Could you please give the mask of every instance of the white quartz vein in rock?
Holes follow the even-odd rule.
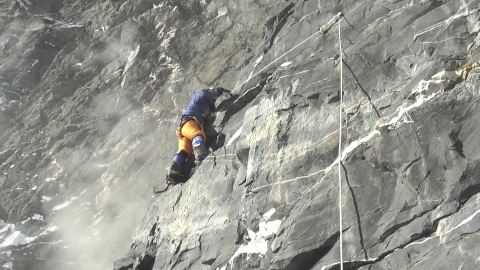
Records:
[[[235,139],[236,139],[241,135],[243,127],[243,124],[233,135],[229,140],[225,146],[228,146],[232,144]]]
[[[389,130],[396,129],[404,123],[409,123],[414,121],[407,120],[408,112],[415,108],[419,107],[432,99],[440,93],[448,83],[450,81],[456,79],[460,74],[456,72],[448,72],[442,71],[432,76],[430,80],[424,80],[420,81],[410,95],[418,94],[418,97],[414,103],[400,110],[396,116],[390,119],[387,125]],[[434,89],[438,88],[438,91],[434,92],[427,96],[423,93],[431,91],[432,87]]]
[[[480,213],[480,209],[477,210],[477,211],[462,221],[457,225],[451,229],[450,229],[447,231],[440,234],[440,236],[442,236],[448,234],[457,229],[460,227],[461,227],[470,222]]]
[[[416,34],[415,34],[413,39],[416,40],[419,36],[424,34],[432,30],[442,26],[444,25],[448,25],[449,24],[455,20],[461,17],[464,17],[469,15],[470,11],[469,12],[468,10],[461,13],[456,14],[453,16],[443,21],[437,23]]]
[[[344,149],[342,152],[340,160],[344,160],[347,156],[347,155],[357,148],[359,146],[364,143],[369,141],[374,137],[380,135],[380,133],[378,130],[374,130],[364,137],[356,140],[351,143],[346,147]],[[339,158],[337,158],[332,164],[325,169],[326,172],[330,171],[333,167],[339,163]]]

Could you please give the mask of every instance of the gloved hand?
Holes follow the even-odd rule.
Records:
[[[226,89],[222,87],[217,87],[216,89],[218,94],[220,95],[224,94],[222,95],[227,95],[231,93],[231,91]]]

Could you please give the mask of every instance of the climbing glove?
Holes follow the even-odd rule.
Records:
[[[222,87],[217,87],[216,90],[219,96],[220,95],[227,95],[231,93],[231,91],[226,89]]]

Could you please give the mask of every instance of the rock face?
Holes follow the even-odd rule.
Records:
[[[345,269],[479,269],[480,189],[480,168],[477,131],[480,124],[478,72],[480,1],[197,1],[175,0],[80,1],[76,0],[50,1],[0,1],[1,24],[0,103],[0,269],[257,269],[340,269],[341,257]],[[151,198],[153,185],[164,182],[164,172],[176,150],[175,122],[195,91],[216,84],[233,90],[232,96],[218,100],[216,118],[208,133],[211,153],[187,182]]]

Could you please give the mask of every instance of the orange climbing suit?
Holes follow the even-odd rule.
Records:
[[[193,138],[199,135],[203,137],[204,144],[206,140],[206,135],[201,124],[195,119],[185,120],[181,122],[176,131],[176,133],[179,138],[179,143],[178,141],[179,149],[177,153],[178,155],[182,150],[188,153],[188,157],[192,156],[193,151],[192,142]]]

